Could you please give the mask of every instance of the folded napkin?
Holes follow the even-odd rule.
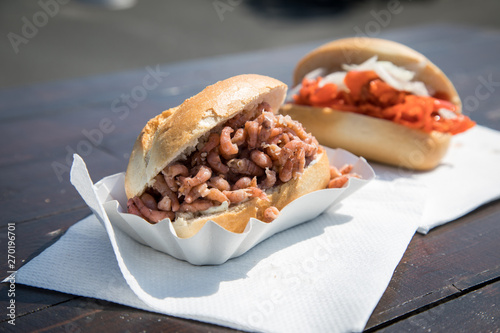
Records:
[[[500,195],[500,177],[494,173],[500,164],[500,134],[479,126],[453,139],[452,147],[442,166],[430,172],[415,173],[378,165],[374,167],[379,176],[361,190],[313,220],[279,233],[259,244],[241,257],[232,259],[220,266],[194,266],[137,243],[117,228],[113,228],[111,237],[93,215],[74,225],[54,244],[21,268],[16,274],[16,282],[37,287],[106,300],[150,311],[203,321],[245,330],[276,332],[324,331],[333,332],[361,331],[386,288],[397,265],[417,228],[422,232],[456,218],[493,199]],[[477,170],[479,164],[482,170],[469,181],[470,175]]]
[[[493,200],[500,198],[500,137],[500,132],[480,126],[476,126],[466,132],[453,137],[450,149],[440,165],[435,169],[429,172],[413,172],[375,164],[371,164],[379,179],[384,179],[390,183],[388,189],[394,189],[398,182],[423,185],[427,189],[426,202],[423,217],[419,223],[418,232],[425,234],[431,229],[456,219],[468,213],[482,205]]]

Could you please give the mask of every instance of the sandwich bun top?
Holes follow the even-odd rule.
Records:
[[[377,54],[379,61],[388,61],[399,67],[402,67],[415,73],[414,80],[423,82],[427,86],[437,92],[444,93],[448,101],[456,105],[458,112],[461,112],[462,106],[458,93],[452,83],[444,73],[434,64],[422,54],[402,44],[392,41],[382,39],[363,37],[356,37],[336,40],[323,45],[310,52],[299,61],[295,68],[293,76],[294,86],[298,85],[306,74],[317,68],[325,68],[328,73],[342,70],[342,64],[360,64]]]
[[[128,198],[140,195],[154,182],[154,177],[169,164],[177,159],[194,151],[200,139],[208,132],[244,110],[252,109],[264,101],[268,103],[276,113],[285,98],[287,86],[280,81],[270,77],[252,74],[247,74],[232,77],[209,86],[196,95],[184,101],[181,105],[167,110],[148,121],[148,122],[139,135],[133,147],[125,177],[125,189]]]

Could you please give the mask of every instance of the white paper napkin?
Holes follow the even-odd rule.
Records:
[[[418,184],[427,187],[427,199],[423,216],[419,224],[418,232],[426,234],[430,229],[454,220],[468,213],[482,205],[493,200],[500,198],[500,132],[480,126],[476,126],[466,132],[453,137],[450,149],[440,165],[436,169],[429,172],[412,172],[390,167],[375,164],[371,163],[378,177],[387,181],[392,184],[387,188],[393,189],[398,182],[405,183]]]
[[[137,243],[118,229],[111,230],[114,236],[110,239],[96,218],[91,216],[71,227],[61,239],[41,254],[23,266],[17,273],[16,282],[78,295],[102,299],[151,311],[204,321],[246,330],[278,332],[326,331],[331,332],[361,331],[366,323],[388,284],[394,271],[417,227],[424,231],[462,215],[482,204],[498,197],[500,193],[500,177],[494,173],[499,166],[500,146],[500,134],[478,126],[466,133],[456,137],[443,166],[431,172],[413,173],[381,166],[374,166],[380,177],[335,207],[311,221],[277,234],[261,243],[241,257],[232,259],[220,266],[194,266]],[[467,181],[475,174],[473,182]]]
[[[103,227],[92,215],[70,228],[60,240],[20,269],[16,277],[16,282],[38,287],[107,300],[152,311],[219,324],[246,330],[281,332],[325,331],[334,332],[362,330],[388,283],[396,266],[415,231],[423,205],[418,194],[420,188],[409,185],[397,193],[386,191],[384,182],[375,180],[335,209],[331,209],[314,220],[275,235],[255,247],[244,255],[219,266],[195,266],[151,249],[136,242],[118,229],[114,229],[115,243],[111,244]],[[118,261],[114,256],[113,247],[119,251]]]

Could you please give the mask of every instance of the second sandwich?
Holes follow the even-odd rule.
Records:
[[[451,137],[472,127],[475,123],[461,113],[461,101],[452,83],[441,70],[423,55],[399,43],[375,38],[345,38],[328,43],[312,51],[301,59],[295,68],[293,96],[280,111],[302,123],[323,145],[335,148],[342,148],[371,160],[412,169],[427,170],[437,166],[447,151]]]

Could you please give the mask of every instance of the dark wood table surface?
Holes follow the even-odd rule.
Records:
[[[0,90],[0,130],[2,142],[0,158],[0,183],[1,199],[0,250],[3,255],[0,264],[2,278],[8,276],[8,223],[15,223],[15,270],[56,241],[70,227],[91,212],[69,182],[69,168],[74,151],[85,159],[93,180],[125,170],[129,154],[136,137],[146,121],[163,110],[176,105],[215,81],[243,73],[256,73],[269,75],[290,84],[292,71],[297,61],[307,52],[326,41],[317,41],[306,44],[166,65],[156,64],[134,71]],[[464,217],[433,230],[427,235],[415,234],[387,289],[366,325],[365,331],[500,331],[500,200],[487,204]],[[455,84],[465,105],[464,112],[480,124],[500,131],[500,32],[461,26],[433,25],[398,31],[381,31],[380,37],[402,42],[425,54],[443,70]],[[104,301],[20,285],[16,285],[16,326],[9,325],[6,310],[10,300],[7,283],[0,286],[0,331],[130,332],[149,331],[182,332],[226,332],[232,329],[151,313]],[[472,180],[475,172],[481,172],[479,168],[471,171]]]

